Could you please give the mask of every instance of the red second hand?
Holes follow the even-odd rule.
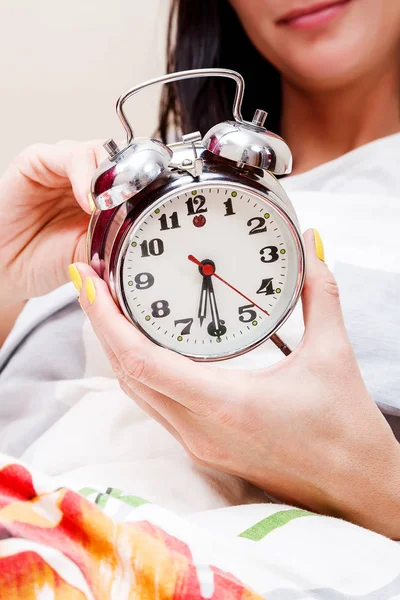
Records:
[[[211,273],[211,269],[207,269],[207,272],[204,272],[204,275],[214,276],[230,288],[264,313],[268,316],[271,316],[266,310],[261,307],[248,297],[217,274],[214,270]],[[211,267],[211,265],[204,265],[197,259],[192,255],[188,255],[188,259],[195,264],[202,268],[202,272],[205,267]]]

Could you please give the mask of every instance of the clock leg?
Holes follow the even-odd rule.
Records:
[[[276,347],[280,349],[281,351],[285,356],[289,356],[292,352],[292,351],[283,341],[277,334],[273,334],[270,339],[274,343]]]

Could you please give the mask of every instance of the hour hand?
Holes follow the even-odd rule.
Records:
[[[207,328],[209,335],[219,338],[227,333],[227,329],[225,325],[225,321],[220,319],[215,295],[214,291],[213,284],[210,277],[208,284],[208,294],[209,296],[211,313],[212,317],[212,321]]]
[[[201,327],[207,315],[208,295],[208,283],[209,277],[203,276],[203,281],[202,286],[199,306],[198,313],[198,317],[200,321],[200,325]]]

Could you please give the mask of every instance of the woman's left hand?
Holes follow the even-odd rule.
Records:
[[[272,367],[255,371],[233,371],[195,362],[153,344],[124,317],[114,303],[106,285],[88,265],[77,265],[85,284],[80,295],[80,301],[111,362],[123,390],[176,437],[195,461],[248,480],[283,501],[347,519],[396,539],[400,539],[400,447],[385,420],[367,392],[344,326],[337,286],[328,268],[316,255],[313,230],[305,234],[308,271],[302,299],[305,328],[305,334],[300,344],[290,356]]]

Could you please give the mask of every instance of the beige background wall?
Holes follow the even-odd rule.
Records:
[[[53,142],[62,139],[122,138],[123,132],[115,113],[115,101],[122,92],[141,81],[164,73],[164,60],[166,17],[170,0],[0,0],[0,128],[2,141],[0,147],[0,170],[20,150],[27,145],[39,141]],[[159,89],[144,92],[126,105],[138,135],[149,135],[155,127]]]

